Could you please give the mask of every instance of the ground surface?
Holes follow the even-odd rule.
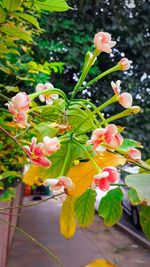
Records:
[[[94,223],[88,229],[84,230],[78,229],[74,237],[69,241],[60,236],[59,231],[59,216],[61,205],[61,200],[51,200],[49,201],[31,208],[22,209],[22,215],[20,219],[20,227],[21,227],[34,236],[45,245],[63,261],[65,267],[82,267],[94,260],[100,258],[106,258],[114,263],[116,263],[117,267],[150,267],[150,252],[139,244],[125,233],[120,231],[117,227],[109,228],[105,227],[102,220],[96,215],[95,216]],[[39,248],[20,233],[16,232],[13,244],[9,256],[7,267],[59,267],[58,263],[44,253]],[[24,202],[29,203],[29,199],[26,198]]]

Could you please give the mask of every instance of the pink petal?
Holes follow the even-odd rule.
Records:
[[[133,99],[131,94],[129,93],[123,93],[120,95],[119,102],[124,108],[128,108],[132,107],[132,105]]]
[[[134,148],[130,148],[128,152],[128,158],[134,160],[141,160],[141,153],[138,149]]]
[[[108,172],[109,172],[109,174],[106,179],[108,179],[106,180],[110,183],[114,183],[119,180],[119,174],[116,168],[114,167],[110,167],[112,166],[108,167],[107,167],[103,169],[103,171]]]
[[[110,146],[114,148],[116,148],[120,146],[122,144],[123,140],[122,136],[118,133],[116,134],[112,137],[110,142],[109,143]]]
[[[41,91],[45,89],[45,85],[41,83],[38,83],[35,90],[38,92],[39,91]]]
[[[41,157],[37,158],[39,159],[34,159],[30,158],[32,163],[41,167],[48,168],[51,166],[51,161],[44,157],[39,158]]]
[[[100,178],[98,185],[99,189],[101,189],[103,191],[108,191],[109,189],[109,181],[108,183],[107,178],[102,178],[101,180]]]

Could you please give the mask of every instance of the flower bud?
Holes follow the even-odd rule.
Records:
[[[130,67],[130,61],[126,58],[122,58],[119,62],[118,64],[120,68],[120,70],[125,71],[129,69]]]
[[[132,114],[136,114],[140,112],[141,108],[138,106],[132,106],[131,108],[131,112]]]
[[[135,160],[141,160],[141,153],[138,149],[134,148],[130,148],[128,151],[128,159]]]
[[[119,98],[119,102],[124,108],[128,108],[132,107],[132,105],[133,99],[131,94],[129,93],[124,92],[124,93],[121,94]]]

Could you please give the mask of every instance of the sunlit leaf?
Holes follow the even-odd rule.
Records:
[[[81,195],[88,189],[92,182],[95,174],[97,174],[97,171],[94,166],[92,162],[90,160],[87,162],[82,162],[78,165],[71,168],[68,173],[67,176],[70,177],[75,185],[75,188],[71,191],[69,193],[74,196],[79,196]],[[107,152],[103,152],[105,153],[100,153],[100,154],[94,157],[94,159],[101,169],[102,168],[112,165],[111,166],[117,167],[115,166],[123,165],[126,163],[126,159],[122,156]]]
[[[18,26],[18,28],[15,24],[11,22],[9,23],[8,23],[4,25],[1,27],[1,31],[10,36],[23,40],[27,42],[31,43],[32,41],[31,33],[26,32],[25,30]]]
[[[63,236],[68,239],[69,239],[74,235],[76,230],[76,226],[74,210],[74,203],[75,199],[73,197],[69,196],[68,196],[66,200],[64,201],[61,212],[60,217],[60,231]]]
[[[128,186],[136,190],[137,193],[140,200],[143,201],[147,202],[148,205],[150,205],[150,174],[144,173],[138,173],[140,174],[135,174],[126,176],[125,181]]]
[[[104,221],[104,222],[107,226],[111,226],[115,224],[121,217],[123,209],[121,203],[121,202],[123,198],[123,194],[120,188],[110,190],[101,200],[100,203],[98,210],[99,216],[103,217]]]
[[[78,222],[79,226],[84,228],[88,226],[92,223],[94,216],[94,205],[96,197],[96,193],[92,189],[88,189],[85,193],[76,200],[75,205],[75,212]]]
[[[117,267],[117,266],[104,259],[98,259],[93,262],[85,266],[86,267]]]
[[[125,151],[126,151],[130,148],[141,148],[144,146],[140,145],[142,144],[136,141],[131,139],[125,138],[123,141],[122,145],[118,148]]]
[[[34,165],[30,167],[25,174],[22,179],[23,183],[24,183],[31,186],[34,185],[41,185],[42,183],[42,178],[40,174],[40,168],[38,166],[34,166]]]
[[[6,14],[4,10],[0,7],[0,23],[4,22],[6,17]]]
[[[34,3],[36,7],[42,10],[53,11],[66,11],[70,8],[65,0],[47,0],[43,2],[42,0],[42,2],[37,0],[35,0]]]
[[[3,0],[3,4],[5,8],[9,11],[14,11],[18,9],[21,5],[21,2],[23,1],[19,0]]]
[[[40,29],[39,23],[38,22],[36,18],[32,15],[22,13],[16,12],[15,15],[16,15],[20,18],[30,23],[36,27],[36,28]]]

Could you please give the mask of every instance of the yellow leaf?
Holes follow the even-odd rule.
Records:
[[[101,153],[94,158],[97,164],[102,168],[109,166],[118,167],[116,166],[124,165],[126,163],[126,159],[123,156],[109,152],[105,151],[107,152]]]
[[[76,229],[76,225],[74,211],[74,204],[75,198],[71,196],[68,196],[64,202],[62,208],[60,216],[60,231],[63,236],[68,239],[70,239],[75,233]]]
[[[69,194],[73,196],[79,196],[81,195],[88,189],[92,182],[95,174],[97,174],[97,171],[94,166],[92,162],[92,161],[89,160],[88,162],[82,162],[78,165],[71,168],[68,173],[67,176],[70,177],[75,186],[73,190],[69,191]],[[94,159],[97,164],[100,168],[103,168],[108,166],[112,166],[117,167],[115,166],[123,165],[126,163],[126,159],[123,156],[114,154],[106,151],[106,152],[100,154],[95,156]]]
[[[87,267],[117,267],[117,266],[104,259],[99,259],[93,262],[88,265],[84,266]]]
[[[37,166],[31,166],[29,170],[27,171],[23,177],[22,182],[23,180],[23,184],[24,183],[31,186],[33,185],[37,185],[37,186],[42,184],[43,182],[40,176],[39,167]]]

